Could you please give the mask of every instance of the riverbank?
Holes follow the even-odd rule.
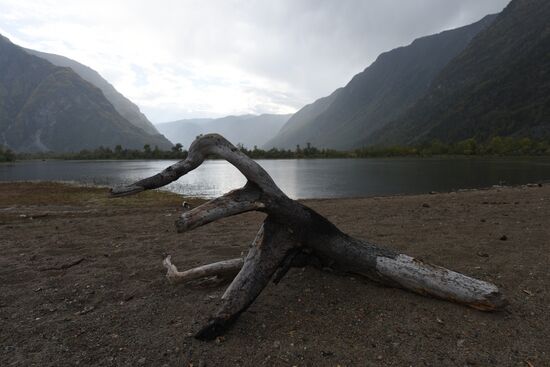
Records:
[[[412,255],[498,284],[511,303],[507,311],[491,315],[446,302],[425,298],[396,289],[382,288],[354,277],[323,273],[313,269],[292,269],[279,285],[270,285],[224,338],[212,343],[199,342],[190,337],[215,308],[225,286],[195,286],[173,285],[165,280],[161,260],[167,252],[181,269],[240,255],[248,246],[263,219],[263,214],[251,213],[226,219],[185,234],[175,234],[173,223],[181,208],[182,197],[165,192],[150,192],[127,198],[107,199],[105,189],[48,183],[0,183],[0,360],[3,365],[103,365],[135,365],[278,366],[398,366],[409,365],[420,366],[541,366],[550,365],[550,290],[550,184],[441,194],[355,199],[306,200],[306,204],[325,215],[347,233],[392,247]],[[194,207],[203,200],[187,199]]]

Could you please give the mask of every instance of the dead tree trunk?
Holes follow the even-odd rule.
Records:
[[[254,210],[268,213],[266,218],[244,260],[232,259],[179,273],[168,257],[164,262],[170,279],[193,279],[206,276],[238,273],[222,297],[222,306],[196,335],[198,339],[209,340],[223,333],[254,300],[272,278],[277,283],[291,266],[309,264],[330,268],[343,272],[361,275],[386,285],[403,288],[420,294],[458,302],[477,309],[488,311],[500,309],[507,303],[495,285],[441,267],[428,264],[390,249],[348,236],[325,218],[306,206],[287,197],[276,185],[264,169],[221,136],[216,134],[209,134],[197,138],[190,147],[188,157],[157,174],[128,186],[116,187],[111,190],[111,196],[123,196],[161,187],[170,183],[199,166],[208,156],[217,156],[233,164],[249,180],[245,186],[184,213],[176,223],[178,232],[188,231],[222,218]]]

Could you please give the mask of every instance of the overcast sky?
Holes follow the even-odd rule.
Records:
[[[352,76],[365,68],[382,52],[410,43],[414,38],[471,23],[490,13],[500,12],[509,0],[316,0],[208,1],[72,0],[0,0],[0,33],[22,46],[69,57],[95,69],[126,96],[139,105],[142,111],[155,123],[185,118],[226,116],[230,114],[261,113],[290,113],[346,84]]]

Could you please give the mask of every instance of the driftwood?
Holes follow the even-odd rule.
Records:
[[[238,273],[223,295],[221,306],[208,322],[196,335],[197,339],[210,340],[224,333],[257,297],[270,280],[279,281],[290,267],[312,265],[341,272],[357,274],[388,286],[398,287],[418,293],[456,302],[481,310],[490,311],[503,308],[507,303],[495,285],[438,266],[432,265],[370,242],[354,238],[342,232],[324,217],[306,206],[287,197],[277,186],[264,169],[221,136],[216,134],[208,134],[197,138],[192,144],[186,159],[171,166],[157,174],[128,186],[121,186],[111,189],[111,196],[123,196],[161,187],[174,181],[199,166],[208,157],[215,156],[226,160],[237,168],[248,180],[245,186],[183,213],[176,225],[178,232],[188,231],[222,218],[250,211],[261,211],[267,215],[244,260],[234,259],[181,272],[167,258],[164,263],[168,270],[168,277],[173,280],[188,280],[206,276],[234,274]]]

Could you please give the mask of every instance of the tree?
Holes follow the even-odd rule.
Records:
[[[458,154],[471,155],[476,154],[477,150],[477,144],[475,140],[476,139],[471,138],[469,139],[463,140],[457,143],[456,146],[456,153]]]
[[[505,152],[505,145],[503,140],[500,136],[496,136],[491,139],[489,143],[487,148],[489,153],[501,155]]]
[[[0,162],[8,162],[15,161],[16,157],[14,153],[8,148],[9,149],[4,149],[1,145],[0,147]]]
[[[495,285],[438,266],[432,265],[364,240],[354,238],[340,231],[335,225],[313,210],[302,204],[287,197],[277,186],[264,169],[221,136],[216,134],[208,134],[193,142],[186,159],[171,166],[159,173],[128,186],[120,186],[110,189],[113,197],[134,194],[166,185],[200,166],[208,156],[215,155],[228,161],[236,167],[248,180],[244,187],[230,192],[184,213],[176,223],[179,232],[188,231],[222,218],[250,211],[263,211],[267,216],[245,258],[228,260],[181,272],[171,264],[170,257],[163,262],[168,269],[168,277],[175,279],[186,279],[216,275],[237,274],[223,295],[221,306],[209,321],[196,335],[197,339],[210,340],[224,333],[251,304],[271,279],[276,283],[284,276],[290,267],[310,265],[363,276],[386,285],[399,287],[425,295],[430,295],[460,303],[482,310],[495,310],[505,306],[506,302]]]

